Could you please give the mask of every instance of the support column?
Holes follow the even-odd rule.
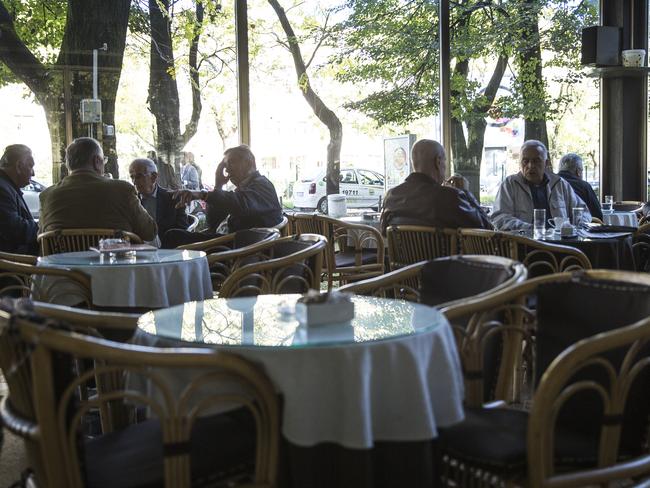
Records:
[[[600,106],[601,128],[601,195],[614,195],[615,200],[647,201],[647,112],[648,108],[647,95],[647,70],[635,68],[601,68]],[[601,24],[607,26],[617,26],[622,28],[622,49],[648,49],[648,32],[647,28],[648,16],[647,0],[601,0]]]
[[[235,0],[236,43],[237,59],[238,101],[238,113],[239,139],[240,143],[250,145],[251,141],[250,114],[250,98],[249,65],[248,32],[247,7],[247,0]]]
[[[451,155],[451,119],[450,96],[450,64],[451,60],[450,51],[450,11],[449,0],[439,0],[439,51],[440,55],[439,60],[440,70],[439,77],[439,96],[441,137],[440,142],[446,150],[448,157]],[[447,176],[451,175],[451,164],[447,164]]]

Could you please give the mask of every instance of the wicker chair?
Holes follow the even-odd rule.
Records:
[[[41,248],[41,255],[46,256],[51,254],[55,254],[67,252],[84,251],[88,250],[91,246],[98,246],[100,240],[107,238],[120,238],[127,239],[132,243],[140,244],[142,241],[140,237],[133,233],[127,231],[112,229],[98,229],[82,228],[80,229],[62,229],[49,231],[39,234],[37,238]]]
[[[473,273],[483,267],[503,268],[512,271],[508,277],[492,288],[484,290],[472,290],[480,293],[474,297],[482,296],[514,285],[526,279],[527,272],[524,266],[509,259],[493,256],[472,256],[468,255],[439,258],[429,263],[429,273],[435,273],[436,264],[445,265],[449,264],[455,268],[453,276],[446,276],[439,281],[445,285],[444,293],[438,294],[436,306],[441,307],[450,306],[465,299],[468,292],[467,283],[474,280]],[[422,279],[422,270],[428,262],[424,261],[388,273],[379,277],[368,279],[341,287],[338,291],[372,296],[396,298],[412,301],[421,301]],[[449,269],[440,269],[441,274]]]
[[[73,301],[77,307],[92,308],[92,295],[90,279],[87,275],[79,271],[62,268],[53,268],[0,260],[0,296],[23,297],[34,297],[40,301],[50,303],[56,303],[64,297],[69,302]],[[70,300],[71,296],[75,300]]]
[[[314,213],[315,214],[294,214],[294,229],[297,234],[308,233],[315,233],[325,236],[328,242],[326,260],[328,289],[332,289],[332,282],[337,281],[339,285],[382,275],[384,271],[384,260],[385,246],[380,231],[369,225],[351,223],[330,217]]]
[[[613,210],[616,211],[632,212],[639,211],[643,206],[645,202],[637,201],[618,201],[613,203]]]
[[[186,230],[190,232],[194,232],[198,230],[199,220],[198,216],[197,216],[193,214],[188,214],[188,218],[191,222],[187,229]]]
[[[503,348],[501,378],[505,387],[516,382],[511,373],[517,370],[517,348],[521,351],[521,338],[537,325],[537,370],[534,376],[539,380],[530,412],[505,408],[481,408],[477,405],[467,409],[465,422],[441,430],[440,441],[444,469],[443,480],[447,486],[607,486],[610,481],[641,477],[650,475],[650,456],[645,439],[650,411],[650,300],[650,277],[636,273],[612,272],[596,270],[577,274],[566,273],[536,278],[510,290],[444,310],[450,319],[470,315],[475,333],[473,339],[476,345],[489,334],[501,332],[511,334],[510,348]],[[525,297],[537,293],[539,314],[525,306]],[[466,359],[470,353],[480,365],[479,349],[472,352],[467,348],[461,352]],[[585,323],[578,322],[585,313],[591,315]],[[583,297],[583,306],[574,302],[577,297]]]
[[[5,252],[0,252],[0,260],[9,261],[9,262],[26,264],[31,265],[37,265],[37,256],[18,254],[11,253]]]
[[[28,465],[34,472],[38,486],[54,486],[45,482],[46,477],[43,465],[42,454],[39,444],[40,435],[36,422],[34,398],[29,365],[29,349],[19,335],[10,333],[9,325],[10,313],[16,308],[36,312],[42,316],[72,323],[75,329],[86,334],[97,335],[104,333],[112,334],[118,331],[133,332],[137,326],[138,315],[116,313],[94,312],[47,304],[40,302],[32,303],[26,300],[18,302],[3,302],[0,306],[0,318],[0,368],[9,388],[9,395],[0,408],[0,415],[3,419],[7,428],[23,439],[27,455]],[[102,432],[111,432],[115,426],[126,423],[123,410],[101,408],[100,413]],[[110,384],[105,381],[95,385],[100,388],[110,389]]]
[[[284,236],[288,235],[285,230],[288,227],[289,221],[288,216],[284,215],[283,214],[282,219],[279,223],[272,227],[272,228],[277,230]]]
[[[406,225],[388,226],[386,233],[388,245],[389,266],[391,271],[422,261],[458,254],[457,229],[442,229],[420,226]]]
[[[226,278],[236,269],[245,264],[259,261],[265,250],[270,246],[272,242],[280,238],[280,231],[272,228],[262,228],[238,231],[234,233],[201,242],[180,246],[179,249],[186,249],[201,250],[208,253],[207,259],[209,264],[213,290],[218,292]]]
[[[537,310],[533,307],[539,287],[549,283],[569,282],[577,277],[597,283],[601,281],[608,281],[622,284],[650,286],[650,276],[637,273],[599,270],[588,270],[571,273],[561,273],[534,278],[510,288],[481,298],[470,299],[443,307],[442,311],[452,323],[461,320],[467,323],[466,332],[459,347],[459,351],[466,378],[466,404],[471,407],[479,407],[484,401],[499,400],[509,403],[522,403],[525,389],[532,391],[535,375],[531,361],[535,360],[534,342],[537,331]],[[484,348],[489,339],[500,335],[504,344],[502,351],[497,382],[492,385],[487,385],[483,374],[484,366]],[[588,306],[588,303],[577,303],[575,309],[579,311]],[[528,363],[523,363],[526,354]]]
[[[265,248],[264,253],[268,259],[240,267],[227,277],[223,284],[219,293],[219,297],[228,298],[239,296],[250,296],[275,293],[303,293],[311,289],[319,289],[323,262],[327,241],[324,236],[312,234],[304,234],[295,236],[283,237],[271,243]]]
[[[12,399],[3,401],[1,411],[6,426],[15,431],[30,429],[35,435],[41,451],[47,486],[125,486],[127,482],[134,486],[213,486],[219,483],[230,486],[237,482],[248,482],[247,486],[270,487],[275,485],[279,436],[279,406],[272,384],[257,368],[239,357],[206,349],[163,349],[133,346],[60,330],[56,323],[48,322],[46,327],[30,318],[19,317],[14,320],[13,329],[29,347],[28,361],[34,394],[35,422],[30,423],[14,415]],[[79,435],[81,419],[89,409],[111,404],[118,399],[147,406],[153,415],[151,419],[99,437],[84,439]],[[101,392],[89,400],[79,400],[75,393],[80,386],[103,376],[126,374],[148,381],[152,389],[151,395],[144,395],[127,388]],[[173,393],[167,379],[169,370],[191,370],[201,372],[179,395]],[[79,376],[70,375],[61,366],[71,359],[93,361],[95,367]],[[210,408],[235,404],[243,408],[221,414],[211,414]]]
[[[459,235],[461,254],[477,254],[496,255],[506,257],[522,262],[527,268],[531,277],[562,272],[593,268],[587,256],[581,250],[568,246],[543,242],[520,235],[480,229],[459,229]]]

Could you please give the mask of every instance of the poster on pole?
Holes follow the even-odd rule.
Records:
[[[412,134],[411,134],[384,139],[384,164],[385,186],[386,191],[404,182],[405,178],[412,172],[411,149],[416,140],[416,136]]]

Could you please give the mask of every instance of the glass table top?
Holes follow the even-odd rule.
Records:
[[[551,228],[546,230],[544,236],[539,240],[547,242],[552,242],[558,244],[576,242],[594,242],[601,241],[624,238],[630,236],[632,232],[600,233],[591,233],[585,229],[580,229],[577,235],[570,237],[562,237],[561,234]],[[528,238],[533,239],[533,229],[528,230],[510,231],[507,232],[516,235],[520,235]]]
[[[38,258],[39,264],[57,266],[92,266],[147,265],[154,264],[175,263],[197,259],[205,257],[204,251],[169,249],[159,249],[155,251],[137,251],[133,257],[111,257],[105,254],[100,254],[94,251],[72,252],[68,253],[54,254]]]
[[[347,323],[319,325],[307,327],[299,323],[295,316],[295,304],[300,295],[291,295],[263,295],[248,298],[214,299],[186,304],[149,312],[141,316],[138,323],[139,329],[162,338],[203,344],[237,346],[286,347],[326,346],[378,341],[429,332],[448,320],[435,308],[407,301],[358,296],[351,297],[355,307],[355,317]]]

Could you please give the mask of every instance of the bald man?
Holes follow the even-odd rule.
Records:
[[[381,219],[381,225],[383,233],[389,225],[417,225],[441,228],[492,228],[489,219],[470,192],[456,187],[454,185],[462,186],[463,180],[457,177],[445,182],[446,158],[444,149],[437,141],[422,139],[415,143],[412,149],[413,172],[406,178],[405,182],[388,191],[385,198]]]
[[[582,218],[582,223],[587,223],[591,221],[591,215],[586,207],[585,202],[576,195],[570,184],[559,176],[545,170],[547,166],[548,151],[545,145],[537,140],[528,140],[522,145],[520,153],[520,171],[516,174],[508,176],[501,185],[496,196],[491,217],[494,225],[497,229],[505,231],[512,230],[525,230],[533,228],[533,221],[534,209],[545,209],[547,219],[558,217],[572,218],[572,209],[579,206],[585,209]]]

